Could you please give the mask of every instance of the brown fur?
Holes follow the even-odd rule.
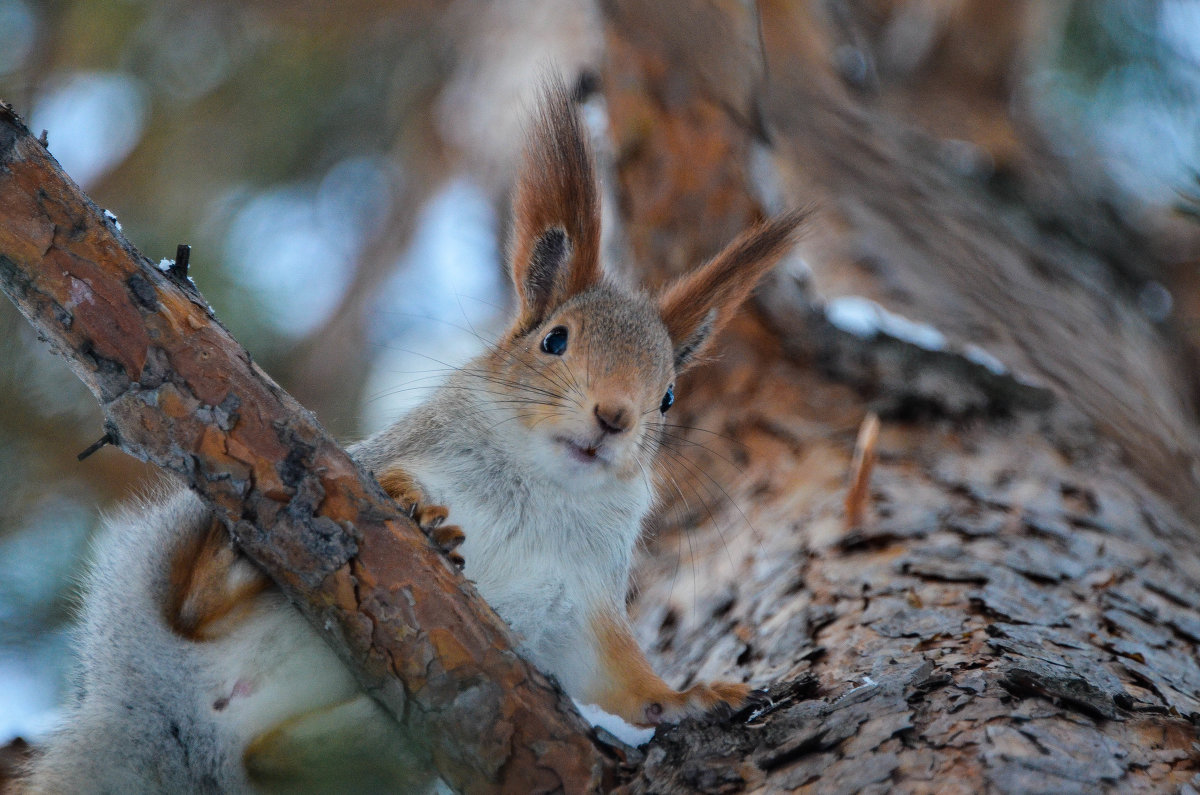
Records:
[[[750,687],[742,683],[722,682],[696,685],[685,691],[675,690],[665,683],[654,671],[622,617],[612,613],[601,613],[593,618],[592,627],[597,639],[605,685],[601,691],[590,695],[596,704],[606,711],[636,725],[647,726],[707,711],[722,701],[738,708],[749,697]]]
[[[205,531],[189,537],[171,558],[165,614],[168,625],[180,636],[196,642],[217,639],[247,615],[254,604],[254,598],[271,586],[271,581],[237,550],[224,526],[214,517]],[[379,479],[384,489],[406,509],[414,511],[414,519],[438,547],[460,566],[462,558],[454,551],[463,541],[464,537],[460,527],[443,524],[449,512],[444,506],[425,505],[412,479],[403,469],[395,468],[385,472]]]
[[[387,469],[379,476],[378,481],[384,489],[410,516],[438,549],[448,556],[455,565],[462,568],[465,562],[461,554],[455,551],[465,540],[465,535],[459,526],[443,524],[450,512],[446,506],[429,504],[415,481],[407,470],[397,466]]]
[[[634,295],[610,296],[599,267],[599,210],[591,157],[576,113],[564,85],[553,81],[544,96],[526,153],[515,202],[511,268],[522,306],[516,323],[485,362],[498,388],[521,396],[550,391],[556,398],[524,404],[519,421],[532,429],[562,413],[562,405],[574,399],[579,380],[586,384],[597,420],[608,433],[625,433],[638,417],[654,412],[674,374],[691,365],[761,278],[787,250],[807,213],[793,212],[768,221],[742,234],[708,263],[665,288],[655,306],[646,305],[644,316]],[[698,684],[685,691],[676,691],[657,676],[634,639],[621,611],[596,615],[591,625],[602,672],[594,692],[585,695],[606,710],[636,724],[649,725],[706,710],[720,702],[741,705],[750,689],[741,683]],[[536,327],[566,326],[569,344],[563,356],[549,360],[538,349],[539,340],[526,337]],[[636,461],[618,476],[638,477]],[[667,357],[649,355],[653,350],[670,351]]]
[[[225,528],[217,519],[213,518],[204,532],[191,536],[171,558],[166,607],[166,620],[173,631],[185,638],[197,641],[211,640],[221,636],[233,624],[245,617],[253,606],[255,597],[271,586],[271,581],[236,550]]]
[[[412,505],[420,502],[420,491],[410,473],[399,467],[392,467],[378,475],[378,481],[386,493],[407,511]]]
[[[541,330],[560,325],[569,330],[569,345],[562,356],[549,356],[540,349],[542,333],[527,336],[515,331],[500,340],[483,361],[483,368],[498,390],[511,393],[521,404],[521,412],[516,421],[532,430],[552,423],[579,400],[581,410],[602,415],[622,426],[618,434],[639,433],[638,423],[660,405],[664,391],[673,379],[669,337],[658,316],[656,305],[644,294],[626,294],[610,284],[601,284],[569,298],[562,306],[551,306]],[[617,472],[618,477],[627,480],[644,476],[637,461],[630,459]],[[594,430],[599,435],[601,426],[597,420]]]
[[[660,313],[676,349],[676,368],[681,371],[695,362],[699,354],[727,322],[763,276],[794,243],[797,232],[809,214],[804,210],[797,210],[771,219],[741,234],[715,257],[703,266],[680,277],[663,290],[659,298]]]
[[[577,294],[602,280],[599,259],[599,206],[592,157],[573,101],[561,78],[550,79],[535,118],[516,191],[511,256],[512,276],[521,300],[521,311],[515,328],[522,334],[537,325],[548,308],[561,303],[568,296]],[[557,229],[566,237],[564,242],[546,234]]]

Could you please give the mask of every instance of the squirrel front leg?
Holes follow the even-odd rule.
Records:
[[[427,502],[424,493],[413,477],[401,467],[392,467],[381,474],[378,478],[379,483],[410,517],[433,543],[453,563],[461,569],[465,563],[464,558],[456,549],[465,541],[465,535],[459,526],[444,524],[449,512],[447,507],[440,505],[432,505]]]
[[[746,703],[751,691],[749,685],[732,682],[699,683],[681,692],[670,687],[656,674],[637,643],[623,615],[615,609],[596,614],[591,621],[600,679],[583,700],[590,700],[601,708],[635,725],[651,726],[706,712],[722,702],[736,708]]]

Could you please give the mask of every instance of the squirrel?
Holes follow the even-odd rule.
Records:
[[[632,633],[624,607],[634,549],[656,494],[650,471],[678,376],[694,364],[755,285],[791,245],[804,213],[785,214],[745,232],[708,263],[680,277],[655,295],[614,285],[600,269],[599,203],[593,161],[574,103],[560,80],[549,80],[535,116],[515,192],[510,268],[518,302],[516,317],[504,335],[397,423],[348,450],[466,575],[512,629],[527,660],[557,678],[566,693],[642,727],[746,701],[750,687],[740,682],[701,683],[679,692],[653,671]],[[262,572],[237,550],[224,526],[191,491],[175,486],[111,519],[88,578],[79,631],[78,697],[23,784],[27,792],[420,790],[433,782],[418,738],[404,737],[398,724],[362,690],[325,642]]]

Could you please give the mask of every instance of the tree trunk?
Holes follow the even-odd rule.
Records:
[[[832,68],[837,39],[810,4],[759,3],[766,67],[762,82],[723,78],[713,70],[753,68],[739,36],[711,36],[699,48],[679,46],[673,8],[614,1],[610,5],[608,104],[628,240],[653,281],[714,250],[724,232],[772,203],[820,208],[799,257],[759,294],[758,308],[725,333],[722,356],[678,386],[681,423],[701,429],[666,460],[668,505],[638,579],[634,608],[641,640],[675,685],[733,671],[773,690],[770,705],[715,726],[689,721],[656,737],[632,790],[660,792],[819,791],[1160,791],[1198,785],[1197,723],[1200,719],[1200,558],[1197,554],[1197,424],[1176,339],[1140,316],[1129,288],[1130,276],[1162,270],[1140,234],[1113,213],[1100,189],[1051,157],[1034,129],[1005,117],[981,126],[1005,141],[1004,186],[957,170],[938,140],[912,127],[939,84],[937,47],[919,81],[879,93],[850,91]],[[857,426],[870,409],[884,416],[866,518],[847,528],[843,500]],[[942,333],[879,321],[882,331],[853,328],[826,298],[863,294]],[[1023,24],[989,27],[986,3],[959,2],[950,20],[977,37],[1015,37]],[[980,115],[993,121],[1003,81],[976,76],[977,92],[963,91],[946,102],[978,101]],[[989,69],[1004,74],[1026,50],[1013,41],[990,48]],[[745,30],[746,5],[713,3],[735,18],[721,30]]]

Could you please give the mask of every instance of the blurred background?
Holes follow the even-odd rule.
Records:
[[[46,129],[51,153],[96,202],[116,215],[129,239],[153,260],[172,257],[179,242],[192,245],[191,273],[219,317],[272,375],[341,438],[361,438],[399,416],[449,367],[468,358],[505,318],[509,299],[503,264],[508,186],[519,150],[521,115],[549,63],[587,93],[605,70],[604,16],[614,4],[567,0],[467,2],[222,2],[218,0],[0,0],[0,92],[36,133]],[[17,735],[34,738],[49,726],[64,690],[73,584],[103,512],[135,492],[155,474],[112,448],[77,463],[76,455],[103,433],[95,401],[6,301],[0,303],[0,744]],[[1018,34],[1022,52],[1002,113],[1038,127],[1057,156],[1101,164],[1119,213],[1162,219],[1196,212],[1200,158],[1200,5],[1193,0],[1053,2]],[[841,2],[796,2],[817,19],[838,79],[887,101],[890,81],[912,89],[900,99],[922,110],[926,129],[954,126],[921,102],[920,85],[905,80],[966,4],[945,0]],[[1006,157],[1004,137],[983,128],[972,135],[945,135],[945,154],[967,171],[998,172]],[[1181,297],[1164,276],[1138,279],[1138,300],[1150,320],[1164,320]],[[602,157],[608,156],[603,93],[586,101],[586,117]],[[963,72],[963,94],[986,94]]]

